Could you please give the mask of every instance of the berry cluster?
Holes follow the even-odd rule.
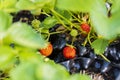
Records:
[[[49,41],[51,42],[52,46],[53,47],[48,47],[50,46],[46,47],[51,49],[49,50],[50,49],[45,49],[51,51],[47,53],[51,53],[48,57],[53,60],[57,63],[58,63],[66,67],[66,68],[71,74],[76,73],[77,73],[83,70],[88,71],[86,72],[93,75],[92,72],[94,72],[94,74],[98,74],[102,75],[102,77],[106,80],[117,80],[118,77],[119,79],[120,71],[120,57],[119,50],[120,42],[119,40],[110,44],[106,49],[105,54],[104,52],[104,56],[105,56],[111,61],[109,62],[108,62],[105,60],[100,56],[95,54],[93,49],[91,49],[91,47],[86,45],[86,46],[81,45],[81,42],[79,38],[82,38],[81,35],[77,36],[78,37],[74,40],[73,45],[66,45],[69,44],[73,41],[69,38],[71,38],[71,34],[70,36],[69,32],[64,32],[66,33],[63,33],[51,35]],[[57,25],[57,27],[56,30],[58,27]],[[52,54],[51,52],[52,50]]]

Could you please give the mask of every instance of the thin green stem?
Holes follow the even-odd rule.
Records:
[[[50,35],[49,33],[46,40],[49,41]]]
[[[74,17],[77,21],[81,23],[83,21],[81,21],[69,11],[68,11],[70,15]]]
[[[90,40],[90,33],[88,33],[86,38],[83,44],[84,47],[88,41],[90,45],[92,44]]]
[[[54,13],[54,15],[63,26],[67,29],[71,31],[71,29],[67,26],[66,26],[62,20]]]
[[[71,22],[61,15],[54,10],[51,10],[53,13],[65,20],[70,24],[73,25]]]
[[[87,38],[86,38],[83,44],[83,46],[85,46],[87,42]]]
[[[90,33],[88,33],[87,39],[91,46],[91,44],[92,44],[90,40]]]
[[[40,13],[47,15],[48,16],[51,16],[49,14],[44,11]]]
[[[50,35],[61,33],[67,31],[65,30],[62,31],[52,32],[51,31]]]
[[[107,61],[110,62],[110,60],[106,58],[103,54],[100,54],[101,57]]]
[[[90,40],[90,36],[92,28],[91,26],[90,31],[87,36],[87,39],[90,45],[92,44]]]
[[[80,15],[77,15],[78,19],[82,18],[80,16]]]
[[[73,36],[71,45],[75,44],[74,43],[75,37],[74,38]]]
[[[77,26],[70,21],[68,20],[63,16],[58,13],[54,10],[50,10],[56,15],[57,18],[58,16],[66,21],[71,25],[77,28]]]

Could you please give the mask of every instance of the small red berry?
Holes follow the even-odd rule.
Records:
[[[80,25],[83,32],[88,33],[90,32],[90,25],[86,23],[83,23]]]
[[[64,57],[67,59],[71,59],[75,57],[76,56],[76,52],[75,48],[74,48],[70,46],[66,46],[65,48],[64,46],[63,53]]]
[[[47,56],[51,55],[52,51],[53,51],[53,47],[51,43],[49,43],[47,47],[39,50],[39,51],[42,55]]]

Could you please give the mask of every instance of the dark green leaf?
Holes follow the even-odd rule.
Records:
[[[56,8],[55,11],[64,17],[69,20],[73,18],[72,17],[70,13],[68,12],[70,11],[64,10],[63,10]]]
[[[47,42],[42,38],[40,34],[36,33],[36,31],[35,31],[31,28],[32,27],[24,23],[21,23],[17,22],[19,23],[15,23],[9,28],[8,32],[8,36],[10,36],[13,41],[18,44],[26,47],[36,48],[40,49],[38,48],[43,48],[47,46]]]
[[[41,29],[42,28],[48,29],[51,28],[57,23],[57,19],[54,17],[47,17],[40,25]]]
[[[105,50],[109,43],[108,40],[102,39],[103,38],[100,38],[96,39],[93,43],[92,41],[92,45],[91,45],[94,50],[96,54],[103,54]]]
[[[6,31],[10,26],[12,22],[12,17],[8,14],[2,11],[0,11],[0,32]]]

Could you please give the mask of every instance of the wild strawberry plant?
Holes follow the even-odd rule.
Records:
[[[45,57],[44,57],[38,53],[38,49],[46,48],[48,45],[50,35],[55,34],[61,33],[65,33],[67,31],[71,32],[69,34],[73,37],[71,46],[77,36],[77,35],[82,34],[83,30],[87,30],[85,36],[86,39],[82,45],[86,46],[87,42],[94,49],[95,53],[102,56],[105,60],[109,61],[103,54],[107,46],[118,37],[119,37],[120,31],[120,11],[119,13],[120,8],[119,4],[120,0],[91,0],[85,0],[87,1],[79,0],[27,0],[11,0],[13,1],[5,0],[0,0],[0,53],[0,70],[1,70],[10,74],[8,78],[8,80],[12,79],[13,80],[33,80],[37,79],[40,80],[44,79],[48,80],[72,80],[76,79],[76,80],[82,77],[86,80],[91,80],[85,75],[74,75],[70,77],[70,76],[62,66],[56,64],[50,60],[50,61],[45,62]],[[25,23],[18,22],[12,23],[13,16],[10,14],[14,14],[22,10],[28,10],[34,15],[38,15],[43,14],[47,15],[47,18],[46,18],[42,21],[35,19],[31,22],[31,26]],[[55,32],[51,32],[48,30],[57,24],[62,24],[64,30],[59,30]],[[90,28],[81,29],[80,25],[84,22],[88,24]],[[112,4],[112,6],[106,6],[107,3]],[[13,47],[9,46],[13,43],[15,43]],[[47,71],[51,72],[51,74],[49,75],[45,75],[49,73]]]

